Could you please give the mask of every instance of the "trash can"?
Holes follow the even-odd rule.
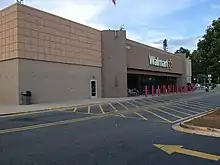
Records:
[[[31,103],[31,98],[32,94],[31,91],[26,91],[21,93],[22,97],[22,105],[30,105]]]

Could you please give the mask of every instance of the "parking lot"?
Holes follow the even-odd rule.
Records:
[[[116,112],[118,117],[131,118],[159,122],[174,123],[201,114],[219,106],[219,104],[215,103],[206,102],[205,100],[197,99],[191,100],[189,101],[185,100],[187,97],[187,95],[182,95],[181,97],[178,95],[172,95],[174,96],[169,96],[150,98],[145,98],[126,101],[122,101],[118,102],[91,105],[79,107],[75,107],[66,111],[75,113],[82,114],[98,115],[111,113]],[[140,109],[137,112],[136,109]]]
[[[132,164],[146,164],[147,161],[151,164],[161,164],[162,161],[166,164],[192,164],[191,162],[197,162],[193,164],[209,165],[218,165],[219,146],[218,139],[190,134],[186,134],[174,131],[171,127],[176,122],[201,114],[219,106],[219,91],[216,96],[214,93],[198,93],[182,95],[173,95],[150,98],[139,98],[125,101],[105,103],[74,108],[57,110],[0,117],[0,130],[2,153],[0,160],[0,164],[51,164],[92,164],[108,164],[111,160],[113,164],[122,164],[126,161]],[[160,146],[175,147],[179,145],[181,150],[177,149],[178,152],[185,151],[187,155],[176,153],[170,154],[164,153]],[[192,153],[198,153],[194,156],[190,156]]]

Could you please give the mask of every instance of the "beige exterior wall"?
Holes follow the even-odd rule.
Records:
[[[33,103],[52,102],[61,101],[65,101],[77,99],[88,99],[90,95],[89,82],[92,79],[96,79],[98,87],[98,97],[101,97],[101,68],[97,67],[91,67],[78,65],[74,65],[70,64],[70,65],[59,63],[46,62],[42,61],[29,60],[19,59],[19,93],[28,90],[32,91],[33,95],[32,100],[33,98]],[[21,102],[21,96],[20,99]]]
[[[14,5],[0,11],[0,61],[9,59],[14,58],[17,56],[16,48],[17,38],[17,7]]]
[[[102,79],[103,85],[102,84],[103,93],[103,97],[126,97],[127,95],[127,75],[126,54],[126,50],[125,46],[126,40],[126,31],[118,31],[104,30],[106,31],[102,31],[102,63],[103,61],[102,68]]]
[[[0,61],[0,104],[17,104],[19,103],[18,84],[18,61],[19,60],[15,59],[14,60]]]
[[[129,49],[127,49],[127,67],[133,69],[138,69],[156,72],[163,72],[168,73],[181,74],[184,72],[183,67],[183,63],[182,61],[184,60],[182,56],[175,55],[171,53],[166,52],[162,50],[151,47],[137,42],[131,40],[127,40],[127,44],[126,42],[127,48],[129,45]],[[157,57],[162,60],[166,60],[171,59],[172,61],[172,69],[159,67],[151,66],[149,63],[149,55]]]
[[[58,62],[85,65],[101,67],[101,32],[97,30],[71,21],[36,9],[27,6],[21,5],[17,5],[18,25],[18,55],[20,58],[24,58],[40,60]]]
[[[33,103],[60,101],[64,101],[76,99],[85,99],[90,97],[89,81],[92,79],[96,79],[98,84],[98,97],[101,97],[101,68],[102,64],[101,59],[101,32],[97,30],[47,13],[30,7],[18,4],[14,4],[0,12],[0,94],[1,92],[0,103],[13,104],[17,104],[21,103],[21,92],[28,90],[32,91],[33,95]]]

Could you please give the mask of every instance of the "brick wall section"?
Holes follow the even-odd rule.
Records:
[[[21,58],[33,59],[40,60],[58,62],[85,65],[101,67],[101,32],[95,29],[82,25],[60,17],[23,5],[17,5],[18,25],[18,56]]]
[[[14,58],[17,56],[16,48],[17,36],[17,18],[16,20],[17,14],[17,7],[14,5],[11,6],[0,11],[0,61],[9,59]]]

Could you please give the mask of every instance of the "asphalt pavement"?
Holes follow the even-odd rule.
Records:
[[[172,125],[183,120],[211,111],[220,105],[219,99],[220,91],[206,93],[191,93],[184,95],[174,95],[159,97],[140,99],[124,102],[107,103],[74,108],[63,111],[53,111],[37,113],[32,113],[24,115],[15,115],[0,118],[0,164],[5,165],[107,165],[151,165],[172,164],[187,165],[185,164],[208,165],[217,165],[220,161],[220,139],[216,138],[183,133],[174,131]]]

